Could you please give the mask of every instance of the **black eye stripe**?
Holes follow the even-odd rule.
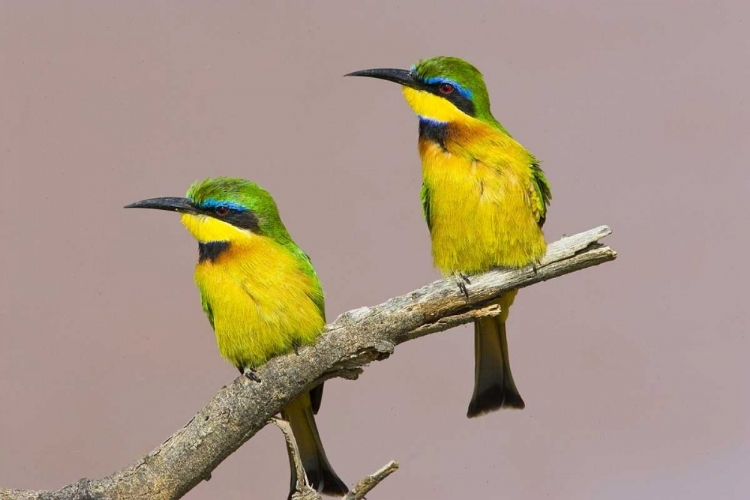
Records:
[[[451,102],[460,110],[470,116],[474,117],[476,113],[474,103],[467,97],[458,92],[454,86],[450,84],[452,88],[451,92],[447,94],[441,91],[441,87],[447,83],[443,82],[440,82],[432,85],[425,85],[424,88],[428,91]]]
[[[249,230],[255,233],[260,233],[259,221],[256,215],[251,211],[242,211],[230,209],[229,213],[222,217],[222,220],[239,228]]]
[[[245,229],[261,235],[260,224],[258,218],[252,210],[236,208],[232,206],[222,205],[216,205],[208,207],[204,205],[199,210],[201,213],[232,225],[238,228]]]

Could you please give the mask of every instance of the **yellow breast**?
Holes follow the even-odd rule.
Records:
[[[446,274],[461,272],[468,274],[482,272],[494,267],[522,267],[540,260],[546,251],[546,245],[537,221],[529,155],[521,146],[510,138],[505,142],[483,140],[481,130],[453,130],[452,136],[443,147],[433,142],[421,140],[420,147],[423,169],[423,180],[429,191],[432,249],[435,266]]]
[[[291,351],[294,347],[313,343],[325,327],[324,315],[315,302],[316,297],[322,302],[322,292],[316,278],[303,272],[298,257],[281,245],[266,237],[247,233],[239,239],[235,233],[228,249],[214,261],[208,259],[196,265],[195,280],[206,308],[210,310],[220,354],[236,366],[254,367],[264,363],[271,357]],[[229,228],[200,228],[203,233],[215,233]],[[211,218],[205,222],[213,224]]]

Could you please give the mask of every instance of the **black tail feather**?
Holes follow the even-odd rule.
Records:
[[[313,413],[317,414],[320,408],[322,401],[324,383],[323,382],[309,391]]]
[[[326,456],[315,421],[311,399],[309,393],[305,393],[287,406],[283,412],[283,417],[290,423],[299,451],[302,464],[310,484],[315,490],[321,493],[333,496],[343,496],[349,491],[347,486],[338,476],[330,464]],[[289,500],[296,489],[297,478],[295,468],[291,456],[290,459],[291,478]]]
[[[504,408],[524,409],[525,404],[514,383],[510,367],[505,323],[499,316],[475,320],[475,381],[474,392],[467,413],[467,417],[471,418]]]

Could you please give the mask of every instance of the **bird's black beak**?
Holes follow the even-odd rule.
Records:
[[[154,209],[194,214],[199,212],[189,199],[185,198],[171,197],[162,197],[160,198],[153,198],[140,201],[127,205],[123,208],[139,208]]]
[[[418,82],[413,72],[409,70],[380,68],[381,69],[371,69],[356,71],[343,76],[353,76],[377,78],[397,83],[401,85],[414,88],[418,88]]]

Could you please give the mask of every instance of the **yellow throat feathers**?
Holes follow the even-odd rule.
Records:
[[[230,242],[246,240],[253,237],[251,232],[234,226],[214,218],[203,215],[183,214],[181,218],[181,222],[192,235],[197,240],[201,243],[205,243],[217,241],[226,241]]]
[[[431,120],[441,122],[462,122],[473,119],[461,111],[452,103],[446,99],[431,93],[410,88],[405,86],[401,89],[407,102],[414,112],[421,117]]]

